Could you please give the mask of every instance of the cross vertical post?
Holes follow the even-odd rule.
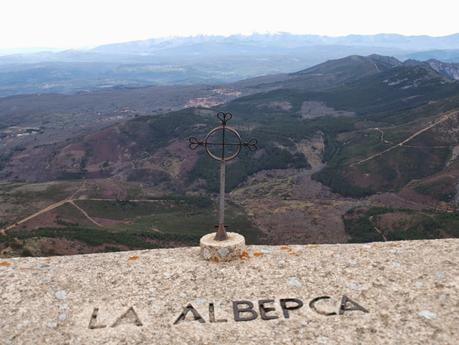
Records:
[[[225,182],[225,173],[226,165],[224,160],[220,162],[220,184],[219,207],[219,223],[215,238],[217,240],[226,240],[227,236],[225,227],[224,222],[224,216]]]

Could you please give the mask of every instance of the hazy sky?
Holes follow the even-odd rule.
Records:
[[[411,35],[422,34],[437,36],[459,32],[459,0],[333,0],[301,1],[297,0],[265,1],[253,0],[190,0],[186,1],[170,0],[132,0],[126,1],[106,0],[0,0],[0,49],[27,47],[46,47],[65,48],[91,46],[108,43],[168,36],[187,36],[201,34],[216,34],[227,35],[237,33],[248,34],[254,32],[284,32],[316,34],[336,36],[350,34],[398,33]]]

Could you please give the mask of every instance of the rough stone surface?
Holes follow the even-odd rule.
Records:
[[[358,245],[256,246],[248,248],[248,255],[237,261],[215,263],[200,258],[200,248],[186,248],[44,258],[0,259],[0,289],[1,295],[0,344],[137,344],[406,344],[459,344],[459,240],[436,240],[432,241],[393,242]],[[258,302],[264,299],[276,300],[264,306],[276,308],[266,314],[279,317],[270,320],[234,321],[232,301],[251,300],[259,315]],[[303,308],[289,311],[289,318],[284,318],[279,300],[283,298],[298,298],[304,302]],[[368,314],[360,310],[338,312],[343,294],[367,310]],[[183,309],[190,303],[202,317],[204,322],[194,321],[190,312],[185,320],[174,325]],[[323,313],[337,313],[330,316],[319,314],[309,305],[313,298],[329,296],[312,305]],[[209,303],[213,303],[216,321],[227,318],[227,322],[210,322]]]
[[[215,233],[208,234],[204,236],[200,239],[201,256],[206,260],[210,260],[216,262],[226,262],[239,259],[244,256],[247,252],[245,244],[245,238],[241,235],[237,233],[227,232],[228,239],[224,241],[215,241]]]

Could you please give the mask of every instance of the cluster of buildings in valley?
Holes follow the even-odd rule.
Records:
[[[43,133],[44,129],[40,127],[28,127],[12,126],[5,129],[1,130],[0,131],[0,140],[1,140],[14,137],[19,137],[37,134],[39,133]]]

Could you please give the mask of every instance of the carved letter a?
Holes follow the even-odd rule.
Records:
[[[205,321],[195,308],[190,304],[188,304],[183,310],[181,314],[179,316],[174,323],[174,326],[182,321],[185,321],[186,317],[186,316],[190,311],[193,315],[194,319],[194,321],[198,321],[201,323],[205,323]]]
[[[115,327],[121,324],[126,323],[132,323],[136,325],[137,326],[142,326],[142,323],[139,318],[133,307],[131,307],[115,321],[111,327]]]
[[[369,311],[360,305],[349,298],[343,294],[342,299],[340,304],[339,313],[341,315],[345,313],[343,312],[350,311],[361,311],[365,313],[369,313]]]

